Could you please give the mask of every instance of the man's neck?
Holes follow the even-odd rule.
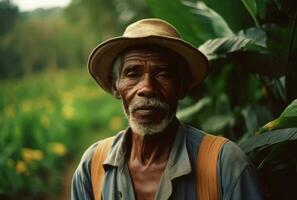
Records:
[[[144,167],[149,167],[153,164],[157,164],[157,165],[162,163],[167,162],[170,152],[178,127],[178,122],[175,118],[170,124],[163,132],[157,133],[153,135],[147,135],[143,136],[132,132],[132,145],[131,152],[129,160],[130,163],[138,163],[138,165],[142,165]]]

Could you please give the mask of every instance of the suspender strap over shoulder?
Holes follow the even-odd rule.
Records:
[[[220,181],[217,172],[217,163],[219,154],[222,147],[228,140],[226,138],[210,135],[208,134],[204,136],[200,146],[196,162],[196,187],[197,199],[202,200],[220,200]]]
[[[219,180],[217,172],[217,162],[220,151],[222,147],[228,140],[228,139],[221,137],[210,135],[208,134],[204,136],[200,145],[196,162],[196,189],[197,199],[202,200],[219,200],[220,196],[220,187]],[[94,197],[95,200],[99,200],[101,197],[103,182],[104,173],[103,162],[105,161],[114,139],[114,137],[110,137],[99,142],[97,147],[94,153],[92,158],[91,169],[91,178]]]
[[[92,187],[93,191],[94,199],[97,200],[101,199],[101,189],[102,191],[104,172],[103,163],[105,160],[107,156],[113,142],[114,138],[115,137],[109,137],[99,142],[97,147],[93,155],[91,165],[91,175]]]

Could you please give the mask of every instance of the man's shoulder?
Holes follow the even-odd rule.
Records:
[[[202,140],[202,139],[205,135],[206,133],[205,132],[194,127],[190,125],[184,124],[183,125],[182,124],[183,128],[183,129],[186,133],[187,139],[188,140],[193,142]]]
[[[247,156],[241,149],[237,144],[232,141],[229,140],[223,147],[220,154],[218,162],[220,166],[220,172],[226,176],[232,176],[236,178],[239,178],[244,170],[248,167],[251,166],[249,159]]]
[[[101,145],[103,141],[112,137],[108,137],[108,138],[103,139],[96,142],[91,145],[87,148],[83,154],[79,164],[74,173],[72,181],[72,198],[75,199],[82,199],[80,198],[87,199],[93,199],[92,196],[93,195],[91,181],[91,165],[93,156],[97,148]],[[120,136],[119,132],[112,140],[116,140],[118,136],[119,138]]]
[[[228,140],[222,147],[220,152],[219,155],[220,164],[228,165],[229,164],[234,163],[232,164],[237,163],[243,168],[249,163],[247,157],[237,144],[230,140]],[[184,129],[186,132],[186,138],[188,151],[193,152],[194,152],[195,158],[196,158],[201,143],[203,139],[207,133],[192,126],[188,125],[184,125]]]
[[[186,132],[187,141],[187,145],[193,145],[198,148],[199,148],[200,144],[205,136],[210,133],[205,132],[194,127],[189,125],[183,125]],[[227,156],[235,159],[239,158],[243,158],[242,162],[244,160],[245,160],[246,156],[245,154],[240,148],[237,144],[230,140],[227,140],[227,141],[223,146],[221,150],[221,153],[225,155],[222,156],[225,157]],[[218,136],[221,137],[223,136]]]
[[[189,153],[194,152],[194,155],[196,155],[199,148],[200,144],[201,143],[203,138],[206,134],[205,132],[194,127],[190,125],[184,124],[182,124],[182,128],[185,133],[187,149],[188,149]]]
[[[102,144],[103,143],[108,140],[113,140],[113,145],[112,145],[113,147],[116,142],[117,144],[117,142],[122,136],[121,132],[118,133],[114,136],[110,136],[99,140],[94,143],[87,148],[83,154],[82,158],[81,159],[81,163],[84,162],[91,162],[93,155],[97,148],[101,148],[100,147]]]

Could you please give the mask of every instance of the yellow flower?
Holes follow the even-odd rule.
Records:
[[[60,98],[62,103],[64,104],[68,104],[72,103],[74,99],[74,95],[72,91],[70,91],[62,93]]]
[[[37,98],[34,107],[36,107],[36,109],[40,109],[44,111],[44,112],[48,112],[50,113],[54,111],[54,106],[53,102],[49,99],[50,98],[46,96],[42,96],[38,98]]]
[[[116,116],[112,118],[109,123],[109,127],[113,130],[115,131],[120,129],[122,126],[122,119],[118,116]]]
[[[64,105],[62,111],[62,115],[67,119],[69,119],[73,118],[74,114],[74,108],[70,105]]]
[[[67,150],[64,144],[59,142],[53,142],[49,144],[49,150],[53,153],[59,156],[64,156],[67,152]]]
[[[75,90],[76,93],[74,94],[78,97],[85,100],[92,100],[98,98],[100,95],[100,91],[99,89],[99,93],[97,88],[94,89],[82,86],[78,86]]]
[[[27,167],[25,162],[20,160],[19,160],[16,165],[16,170],[19,174],[23,174],[27,171]]]
[[[42,151],[37,149],[23,148],[22,151],[22,155],[23,159],[27,162],[36,161],[42,160],[44,156],[43,152]]]
[[[26,112],[30,112],[32,110],[33,106],[33,105],[32,101],[26,100],[22,102],[21,103],[21,111]]]

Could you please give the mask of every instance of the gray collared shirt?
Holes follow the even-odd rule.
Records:
[[[165,199],[179,200],[183,199],[188,200],[196,200],[195,165],[199,146],[205,133],[188,125],[180,124],[179,128],[174,141],[165,170],[161,178],[158,190],[155,196],[155,200],[167,200]],[[217,168],[219,174],[221,185],[220,191],[221,195],[221,199],[226,200],[232,199],[236,200],[247,199],[254,199],[252,200],[262,199],[261,193],[258,187],[254,170],[249,163],[247,158],[237,145],[230,141],[223,146],[219,156]],[[123,199],[128,200],[135,200],[134,187],[129,172],[127,164],[127,154],[130,143],[130,131],[123,131],[118,133],[114,141],[108,156],[104,163],[105,175],[104,180],[104,184],[102,192],[102,199],[117,200]],[[85,152],[80,163],[73,176],[71,196],[73,200],[89,200],[94,199],[92,190],[90,168],[93,153],[98,143],[95,143]]]

